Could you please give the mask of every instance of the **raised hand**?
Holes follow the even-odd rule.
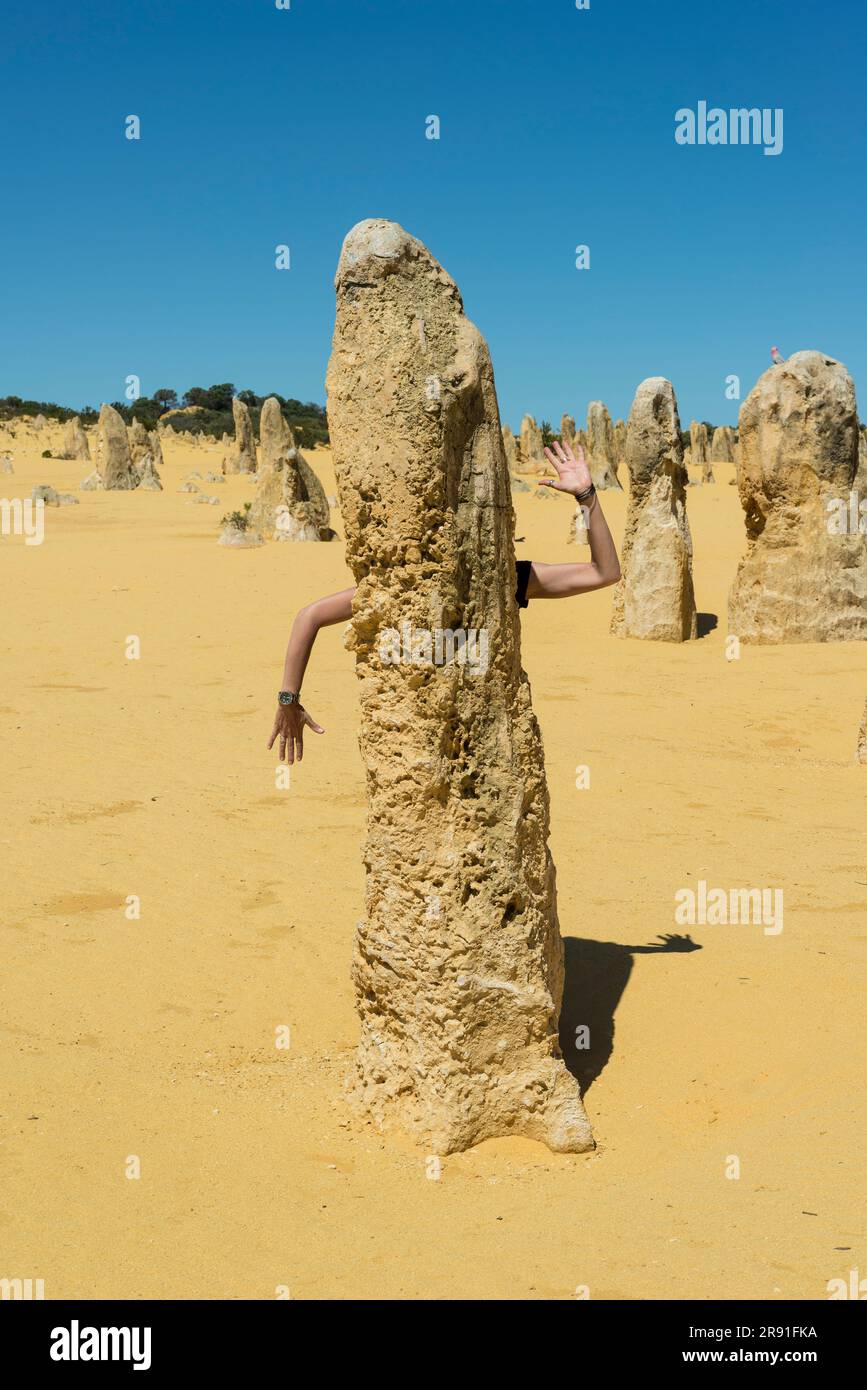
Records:
[[[304,707],[297,703],[288,706],[278,705],[272,733],[267,746],[271,748],[276,740],[279,739],[279,760],[292,764],[296,759],[300,762],[303,757],[303,732],[306,725],[319,735],[325,732],[311,717]]]
[[[547,486],[574,496],[586,490],[593,484],[589,468],[586,462],[583,448],[579,444],[574,454],[570,446],[563,446],[559,441],[555,441],[553,447],[545,447],[544,454],[558,475],[557,479],[540,479],[540,486]]]

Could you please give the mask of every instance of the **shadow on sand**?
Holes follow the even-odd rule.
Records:
[[[603,1070],[613,1052],[615,1012],[632,972],[634,956],[692,952],[702,948],[688,936],[666,934],[656,943],[635,946],[565,937],[565,986],[560,1018],[560,1045],[567,1068],[578,1080],[583,1095]],[[576,1048],[576,1029],[582,1024],[589,1029],[589,1049]]]

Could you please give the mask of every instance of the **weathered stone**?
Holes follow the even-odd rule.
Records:
[[[729,598],[729,628],[744,641],[770,643],[863,640],[867,637],[867,548],[862,534],[836,531],[833,512],[846,507],[858,470],[858,426],[854,387],[845,366],[819,351],[801,351],[769,369],[759,380],[740,410],[738,485],[746,522],[747,544]]]
[[[84,490],[86,491],[103,489],[103,482],[98,470],[95,469],[92,473],[86,476],[79,485],[79,490]]]
[[[573,417],[568,414],[563,414],[561,419],[560,432],[560,439],[563,445],[571,448],[573,446],[576,434],[576,423]]]
[[[146,453],[137,465],[138,486],[139,490],[162,491],[162,483],[156,470],[152,454]]]
[[[710,452],[709,436],[707,426],[704,422],[692,421],[690,425],[690,464],[702,468],[700,483],[710,483],[714,481]]]
[[[619,418],[613,425],[613,449],[616,468],[619,472],[621,465],[626,466],[627,424]]]
[[[47,506],[58,507],[79,505],[79,500],[71,494],[59,492],[50,485],[36,485],[31,494],[31,500],[35,502],[40,500]]]
[[[533,416],[528,414],[523,417],[520,430],[518,447],[519,455],[517,471],[524,473],[544,473],[549,468],[545,457],[541,430]]]
[[[710,450],[710,461],[717,463],[734,463],[734,456],[732,430],[727,426],[715,428]]]
[[[263,545],[264,541],[261,535],[254,531],[240,528],[230,525],[225,525],[216,543],[224,547],[237,548],[253,548]]]
[[[706,462],[708,451],[708,435],[707,426],[702,422],[692,421],[689,428],[690,432],[690,447],[692,463],[696,466],[701,466]]]
[[[160,440],[156,431],[148,431],[142,421],[135,417],[128,431],[129,450],[136,479],[136,486],[144,490],[163,490],[157,469],[157,461],[162,465],[163,459]]]
[[[272,396],[263,403],[260,420],[260,461],[257,492],[250,513],[250,524],[265,536],[282,541],[315,541],[332,539],[335,534],[331,529],[329,507],[321,485],[306,462],[304,468],[290,428],[283,416],[279,401]],[[312,498],[310,492],[310,478],[315,480]]]
[[[91,456],[88,441],[79,417],[74,416],[65,423],[61,448],[57,457],[68,460],[80,460],[91,461]]]
[[[866,700],[859,730],[857,749],[857,760],[863,764],[867,764],[867,702]]]
[[[149,449],[153,462],[154,467],[157,469],[164,466],[164,460],[159,432],[157,430],[149,431],[148,437]]]
[[[148,453],[150,448],[147,429],[139,418],[134,418],[128,429],[128,441],[130,456],[135,466]]]
[[[11,455],[7,453],[0,462],[0,472],[7,474],[14,474],[14,468]]]
[[[47,426],[47,419],[40,413],[36,415],[33,421],[33,427],[35,431],[40,432]]]
[[[630,486],[621,561],[622,577],[615,589],[611,631],[616,636],[675,642],[693,639],[697,634],[697,619],[692,576],[692,546],[685,501],[686,476],[676,398],[671,382],[661,377],[652,377],[639,384],[629,417],[627,455]]]
[[[588,404],[587,425],[587,460],[593,482],[597,490],[619,489],[621,485],[617,476],[613,428],[610,416],[606,406],[600,401],[593,401]]]
[[[507,426],[502,426],[502,436],[505,455],[510,472],[516,472],[519,460],[518,455],[518,445],[511,429]]]
[[[235,447],[228,457],[227,471],[232,473],[243,472],[255,472],[257,467],[257,458],[255,440],[251,418],[247,405],[236,397],[231,401],[235,426]]]
[[[511,498],[490,357],[482,336],[464,316],[458,288],[423,245],[395,224],[376,220],[359,223],[345,239],[337,274],[337,316],[328,379],[328,414],[350,565],[357,581],[351,632],[361,699],[361,746],[367,769],[368,807],[366,916],[357,931],[353,969],[362,1033],[358,1056],[358,1097],[378,1125],[409,1130],[434,1152],[449,1153],[500,1134],[526,1135],[564,1152],[593,1146],[578,1087],[561,1059],[556,1036],[563,981],[563,950],[557,923],[553,866],[547,846],[548,801],[540,736],[521,663]],[[474,635],[452,660],[444,646],[437,662],[436,633],[471,630]],[[416,665],[397,659],[390,640],[421,632]],[[424,387],[432,377],[441,387],[433,400]]]
[[[97,466],[104,487],[108,490],[132,490],[138,485],[138,475],[133,465],[129,448],[126,426],[121,416],[111,405],[103,404],[100,411],[98,427]]]
[[[570,527],[567,544],[589,545],[589,535],[587,525],[587,515],[586,508],[576,501],[576,506],[570,523]]]

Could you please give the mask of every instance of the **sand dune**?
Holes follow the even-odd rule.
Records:
[[[599,1147],[591,1156],[558,1156],[527,1140],[496,1140],[443,1160],[439,1181],[426,1177],[426,1155],[401,1139],[384,1140],[349,1116],[341,1094],[357,1034],[348,960],[362,893],[363,787],[354,668],[336,628],[321,635],[305,684],[305,702],[325,728],[281,791],[267,744],[290,619],[300,605],[351,582],[340,545],[271,545],[233,552],[216,546],[219,517],[253,497],[254,480],[235,474],[218,487],[220,507],[194,506],[178,487],[190,469],[219,471],[222,451],[164,439],[163,493],[79,493],[80,506],[48,512],[43,546],[0,537],[5,673],[0,708],[4,756],[4,1175],[0,1222],[6,1268],[45,1281],[47,1298],[271,1298],[286,1285],[294,1298],[569,1299],[584,1285],[593,1298],[826,1298],[826,1281],[867,1263],[858,1154],[864,1144],[862,1006],[867,948],[864,837],[865,768],[854,760],[867,676],[862,644],[743,647],[739,661],[725,659],[726,598],[745,541],[731,464],[715,464],[716,484],[688,489],[696,597],[705,636],[679,646],[611,638],[609,590],[565,603],[533,603],[522,616],[523,655],[544,737],[562,932],[567,939],[566,1021],[590,1016],[603,1043],[584,1064],[585,1103]],[[678,927],[675,893],[700,881],[785,888],[785,929],[774,936],[753,925]],[[515,495],[519,557],[571,561],[569,499]],[[32,436],[0,434],[15,461],[3,495],[26,498],[40,482],[74,492],[88,465],[39,457],[60,426]],[[620,541],[627,494],[606,491],[602,503]],[[309,455],[329,495],[336,491],[329,452]],[[652,949],[664,934],[688,932],[699,949]],[[590,790],[575,789],[576,765],[590,765]],[[277,1049],[274,1030],[289,1024],[292,1047]],[[124,916],[129,895],[141,897],[140,921]],[[128,636],[141,638],[141,659],[125,658]],[[129,1155],[142,1161],[138,1181],[124,1175]],[[740,1179],[725,1177],[730,1155],[740,1158]]]

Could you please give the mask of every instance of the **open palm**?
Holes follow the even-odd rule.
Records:
[[[544,452],[549,462],[558,474],[558,478],[541,480],[541,485],[573,495],[586,491],[591,485],[592,480],[589,468],[586,462],[583,448],[578,444],[574,453],[569,445],[563,446],[559,441],[555,441],[552,447],[545,447]]]

